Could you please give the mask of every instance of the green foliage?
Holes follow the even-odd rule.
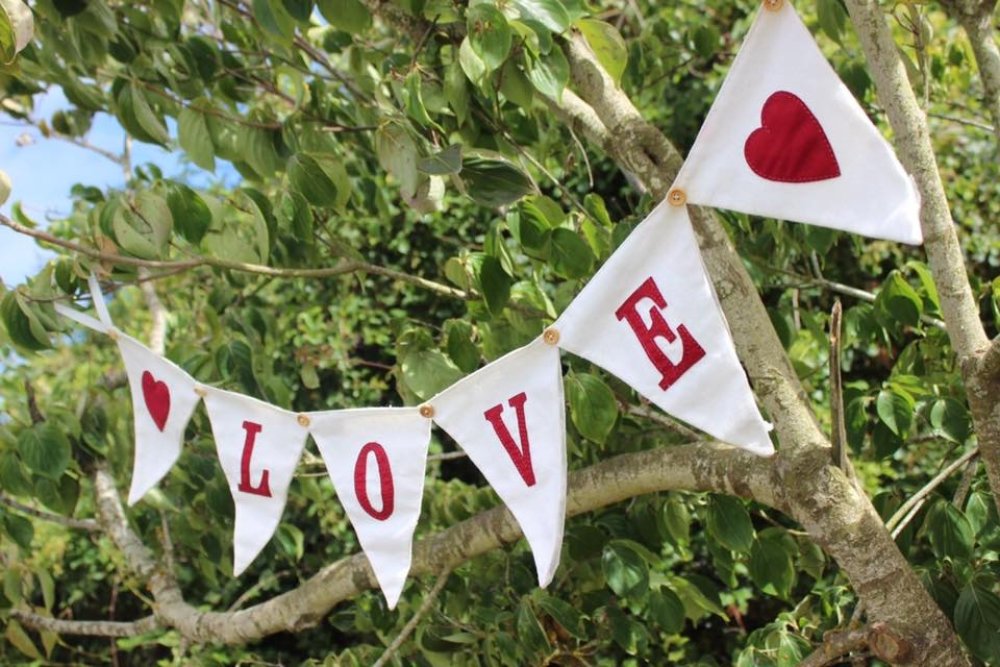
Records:
[[[74,187],[72,210],[47,228],[60,239],[139,260],[201,263],[181,273],[151,268],[169,320],[166,355],[202,382],[253,395],[295,411],[419,403],[544,331],[652,206],[606,156],[553,114],[549,100],[566,100],[572,86],[566,39],[578,30],[624,93],[684,151],[690,148],[758,2],[649,3],[610,10],[571,0],[450,1],[250,0],[217,3],[38,0],[34,44],[19,50],[13,14],[0,14],[5,110],[15,118],[36,113],[34,92],[59,87],[69,103],[44,126],[83,139],[96,113],[112,114],[134,140],[179,150],[188,162],[185,173],[164,175],[156,165],[137,165],[121,188]],[[463,563],[397,656],[398,664],[456,665],[596,664],[797,665],[857,604],[837,566],[786,515],[728,496],[672,493],[643,496],[567,522],[561,566],[548,590],[538,590],[530,554],[523,542]],[[944,331],[939,294],[922,256],[914,250],[806,226],[724,212],[727,231],[750,271],[823,428],[830,429],[829,317],[838,284],[872,292],[870,301],[844,295],[845,424],[858,479],[886,519],[974,440],[967,398]],[[151,326],[135,268],[68,252],[21,287],[0,287],[0,490],[20,502],[65,516],[93,517],[92,467],[103,462],[125,489],[133,453],[131,407],[114,344],[64,327],[51,308],[53,298],[81,297],[90,270],[120,286],[110,304],[116,323],[143,339]],[[192,605],[219,610],[276,596],[360,548],[322,466],[307,456],[294,480],[283,522],[268,548],[239,581],[230,573],[233,509],[204,413],[198,411],[186,435],[183,457],[157,489],[127,512],[137,534],[156,551],[168,527],[181,588]],[[14,604],[59,617],[134,619],[149,614],[144,592],[106,541],[6,508],[0,514],[2,570],[0,662],[110,660],[109,643],[31,631],[4,614]],[[934,13],[918,13],[916,25],[935,29],[923,47],[904,34],[913,79],[925,94],[936,146],[982,312],[1000,326],[1000,246],[993,223],[1000,211],[1000,168],[991,134],[936,118],[979,111],[973,68],[957,28]],[[987,662],[1000,652],[996,568],[1000,537],[995,503],[980,472],[963,504],[953,502],[957,479],[947,481],[912,518],[897,540],[974,655]],[[316,627],[246,647],[184,646],[176,633],[159,631],[115,643],[121,664],[372,664],[419,609],[429,582],[411,581],[395,612],[373,591],[338,607]],[[570,468],[581,469],[622,454],[681,444],[687,439],[632,411],[633,391],[580,359],[564,356]],[[467,459],[431,461],[418,540],[497,505],[498,500]],[[880,123],[870,76],[840,1],[797,7],[849,88]],[[289,278],[289,271],[375,266],[321,279]],[[276,278],[227,269],[234,263],[261,265],[287,275]],[[455,444],[438,434],[431,451],[449,452]],[[25,397],[25,380],[36,389],[38,415]],[[16,204],[10,216],[28,227],[36,226]]]

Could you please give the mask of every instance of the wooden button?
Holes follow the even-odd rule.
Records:
[[[114,328],[108,328],[107,334],[112,340],[117,342],[119,339],[119,335],[118,331]]]
[[[776,11],[780,10],[783,5],[783,0],[763,0],[763,4],[764,8],[770,11]]]
[[[686,202],[686,193],[679,188],[674,188],[668,193],[667,198],[668,202],[673,206],[678,207],[683,206]]]
[[[425,418],[430,419],[434,417],[435,411],[432,405],[425,404],[419,407],[419,414]]]
[[[549,328],[544,331],[543,335],[543,339],[546,343],[550,345],[557,345],[560,339],[560,334],[558,330],[554,328]]]
[[[305,414],[299,414],[297,417],[297,421],[301,427],[308,427],[311,422],[309,417]]]
[[[194,393],[200,397],[204,398],[206,396],[207,392],[205,388],[200,386],[196,386],[194,389]]]

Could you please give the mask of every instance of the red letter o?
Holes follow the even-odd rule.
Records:
[[[376,442],[370,442],[361,449],[357,458],[354,472],[355,494],[363,510],[377,520],[384,521],[390,517],[394,510],[394,483],[388,457],[382,445]],[[374,453],[378,469],[382,502],[382,510],[375,510],[369,498],[367,488],[367,462],[369,453]]]

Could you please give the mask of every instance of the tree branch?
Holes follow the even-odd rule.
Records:
[[[892,532],[911,509],[929,495],[953,473],[970,461],[979,454],[979,449],[972,449],[944,469],[904,503],[890,518],[886,523],[886,528]]]
[[[135,637],[152,631],[161,627],[155,616],[148,616],[133,622],[100,621],[96,620],[66,620],[43,616],[35,613],[21,610],[11,610],[10,616],[29,628],[39,631],[47,631],[62,635],[78,635],[117,638]]]
[[[986,379],[993,380],[1000,378],[1000,336],[992,340],[989,346],[980,358],[978,365],[978,373]]]
[[[465,300],[477,300],[479,296],[447,285],[392,269],[375,265],[359,260],[342,259],[338,266],[316,269],[278,268],[255,264],[229,261],[212,257],[196,256],[192,259],[168,261],[140,259],[101,251],[56,237],[44,231],[29,228],[0,214],[0,224],[20,233],[50,244],[70,250],[100,261],[143,268],[185,270],[205,266],[277,278],[324,278],[360,272],[378,275],[409,284],[449,297]]]
[[[798,664],[798,667],[823,667],[840,662],[842,657],[852,652],[862,649],[868,645],[869,629],[865,627],[851,630],[832,631],[825,634],[823,644]]]
[[[163,625],[177,629],[186,639],[196,642],[236,644],[247,643],[280,631],[294,631],[317,624],[336,605],[378,585],[363,552],[329,565],[295,589],[237,612],[204,612],[185,602],[173,577],[159,570],[154,558],[129,527],[115,485],[107,469],[100,468],[95,476],[95,486],[102,523],[133,573],[146,582],[154,596],[156,617]],[[573,516],[637,496],[664,490],[703,490],[742,496],[787,512],[788,508],[770,461],[727,445],[705,442],[621,455],[570,475],[566,515]],[[447,571],[472,558],[518,540],[522,533],[509,511],[502,506],[487,511],[422,540],[415,545],[410,576]]]
[[[101,527],[98,522],[92,519],[81,519],[61,516],[33,508],[18,502],[0,491],[0,503],[23,514],[71,528],[92,531],[100,531]]]
[[[983,87],[983,103],[988,110],[993,121],[993,127],[989,128],[1000,143],[1000,50],[994,37],[993,14],[997,0],[942,0],[941,4],[949,15],[961,24],[968,36],[979,71]]]

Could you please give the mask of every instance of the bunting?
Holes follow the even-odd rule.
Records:
[[[167,474],[180,455],[186,428],[199,401],[204,399],[222,470],[235,502],[233,574],[241,574],[271,539],[284,511],[289,486],[310,432],[314,437],[335,488],[390,607],[396,606],[411,566],[413,537],[420,513],[432,421],[459,444],[513,514],[532,550],[540,587],[550,583],[558,566],[565,518],[567,473],[565,408],[560,349],[572,352],[616,375],[669,414],[725,442],[766,457],[774,452],[767,424],[759,412],[702,261],[685,202],[810,223],[908,243],[921,242],[916,191],[887,144],[830,67],[788,1],[765,2],[746,39],[669,196],[632,233],[542,337],[471,374],[417,408],[358,409],[297,414],[247,396],[200,385],[183,370],[114,328],[95,276],[89,278],[97,319],[57,303],[58,313],[116,339],[128,377],[134,414],[135,456],[129,502],[135,503]]]

